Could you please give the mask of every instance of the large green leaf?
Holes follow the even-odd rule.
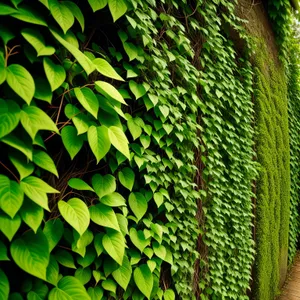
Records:
[[[3,215],[0,211],[0,229],[3,233],[8,239],[10,241],[11,241],[18,230],[21,224],[21,219],[19,215],[15,215],[13,219],[4,214]]]
[[[48,298],[50,300],[70,300],[77,299],[86,300],[90,300],[90,298],[85,289],[83,285],[77,278],[69,276],[65,276],[58,282],[57,287],[53,288],[50,292]]]
[[[119,179],[122,185],[126,188],[131,191],[133,187],[135,179],[135,175],[131,168],[125,167],[127,168],[122,169],[118,174]]]
[[[74,189],[79,190],[94,191],[92,187],[89,186],[86,182],[79,178],[73,178],[69,180],[68,183],[69,186]]]
[[[74,2],[68,1],[62,1],[61,3],[65,6],[69,8],[69,9],[73,14],[75,18],[76,18],[80,25],[82,29],[82,33],[84,30],[84,23],[85,25],[84,17],[80,9]]]
[[[62,200],[58,202],[58,208],[61,214],[66,221],[81,235],[85,232],[88,227],[90,220],[90,216],[89,211],[85,203],[81,200],[77,198],[73,198],[66,202],[62,201]]]
[[[143,264],[135,269],[134,272],[134,280],[137,286],[142,293],[149,299],[150,299],[151,293],[153,287],[154,279],[153,281],[153,276],[147,264]]]
[[[130,281],[132,273],[132,270],[131,265],[126,255],[125,255],[123,259],[122,265],[116,270],[112,272],[112,275],[113,277],[120,286],[126,291],[128,285]]]
[[[9,296],[10,288],[8,279],[4,272],[0,269],[0,299],[7,300]],[[1,10],[1,5],[0,8]]]
[[[23,221],[36,233],[43,219],[44,213],[44,212],[43,208],[31,201],[27,199],[24,202],[20,211],[20,214]]]
[[[62,221],[58,218],[59,219],[54,219],[50,220],[45,223],[43,231],[48,241],[49,247],[49,252],[51,252],[58,243],[63,235],[64,229]]]
[[[97,58],[93,60],[93,62],[95,65],[98,72],[107,77],[122,81],[125,81],[105,59],[99,58]]]
[[[50,172],[58,177],[58,173],[55,165],[51,157],[45,152],[41,150],[34,150],[33,153],[33,162],[38,166],[41,168]]]
[[[22,36],[33,46],[37,53],[37,56],[49,56],[54,54],[55,52],[55,48],[51,46],[46,46],[43,36],[40,33],[40,32],[31,28],[25,28],[21,30],[21,32]]]
[[[115,126],[112,126],[108,128],[108,133],[109,139],[112,145],[118,150],[125,156],[129,159],[130,159],[129,147],[128,146],[128,141],[125,134],[124,133],[121,129]]]
[[[129,197],[129,205],[134,214],[137,218],[138,221],[144,216],[147,211],[148,207],[148,204],[143,194],[138,192],[136,193],[131,193]]]
[[[95,12],[103,8],[107,5],[107,0],[88,0],[89,3],[94,13]]]
[[[53,131],[57,133],[59,133],[58,129],[55,124],[49,116],[43,111],[39,108],[35,106],[26,106],[21,112],[21,122],[24,128],[28,133],[33,140],[39,130],[46,130]]]
[[[107,154],[109,150],[111,145],[108,133],[108,128],[104,126],[91,126],[88,131],[88,141],[92,151],[96,158],[98,164],[101,159]]]
[[[106,195],[113,193],[116,189],[116,182],[115,177],[109,174],[103,176],[99,174],[95,174],[92,178],[92,185],[95,191],[99,198],[101,198]]]
[[[25,233],[22,237],[15,240],[13,242],[11,245],[10,250],[12,257],[17,265],[26,272],[32,275],[41,279],[46,280],[46,270],[49,263],[50,256],[49,255],[49,249],[48,242],[43,232],[39,230],[36,234],[31,231]]]
[[[43,60],[43,64],[46,76],[50,85],[51,89],[51,91],[53,91],[60,87],[65,80],[66,78],[66,73],[64,68],[60,65],[55,64],[50,58],[46,57]]]
[[[8,215],[12,218],[14,218],[14,217],[21,207],[23,202],[24,196],[24,195],[23,191],[18,183],[9,179],[9,178],[3,175],[0,175],[0,208]]]
[[[56,259],[54,255],[50,255],[50,258],[49,263],[47,267],[46,274],[47,282],[49,282],[54,285],[57,285],[57,283],[59,279],[59,267]]]
[[[125,240],[122,234],[118,232],[114,231],[108,231],[103,237],[102,241],[104,249],[105,249],[109,256],[110,256],[120,265],[122,265],[124,255],[125,251]]]
[[[59,191],[58,191],[39,178],[33,176],[29,176],[22,180],[20,184],[23,190],[27,197],[43,208],[49,211],[47,193],[59,193]]]
[[[114,22],[126,13],[127,9],[127,6],[124,0],[108,0],[108,5],[113,18]]]
[[[19,173],[20,175],[20,180],[32,174],[34,170],[34,165],[25,158],[21,153],[12,151],[12,152],[8,154],[10,160]]]
[[[21,20],[25,22],[43,26],[48,26],[47,22],[46,22],[41,14],[29,6],[28,5],[24,5],[21,7],[19,7],[17,12],[12,14],[11,16],[17,19]]]
[[[101,202],[106,205],[109,206],[113,207],[124,206],[126,205],[126,202],[123,196],[120,194],[116,192],[112,192],[114,193],[108,194],[106,195],[101,198]]]
[[[79,64],[80,64],[87,74],[88,75],[94,71],[95,69],[95,67],[91,60],[81,52],[81,51],[61,37],[62,36],[53,30],[50,30],[52,34],[58,42],[64,46],[77,60]]]
[[[20,118],[20,108],[17,103],[11,100],[6,100],[0,99],[0,125],[1,123],[0,130],[0,138],[1,138],[6,135],[13,131],[17,126],[19,122]]]
[[[107,227],[120,231],[119,225],[117,220],[116,215],[112,208],[101,203],[96,205],[89,208],[91,219],[92,221],[98,225],[105,227]]]
[[[61,3],[56,0],[48,0],[48,5],[52,16],[63,30],[65,34],[74,23],[74,16],[71,10],[67,6],[62,3]]]
[[[71,158],[72,161],[74,158],[78,153],[82,147],[84,142],[84,137],[81,135],[79,136],[78,137],[76,128],[73,126],[67,126],[63,128],[61,132],[62,141]]]
[[[92,90],[86,87],[82,88],[75,88],[74,91],[77,99],[85,109],[97,119],[98,112],[99,108],[99,102],[96,96]]]
[[[113,86],[110,84],[106,82],[102,81],[97,81],[96,80],[95,85],[96,90],[106,97],[109,98],[111,98],[119,102],[127,105],[119,91]]]
[[[11,89],[24,100],[28,104],[30,104],[35,92],[35,84],[33,79],[31,75],[23,66],[16,64],[12,64],[7,67],[7,75],[6,80]]]

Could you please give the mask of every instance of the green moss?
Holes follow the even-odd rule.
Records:
[[[256,140],[256,148],[258,161],[261,165],[259,178],[257,184],[256,219],[255,223],[256,229],[256,248],[257,252],[256,261],[255,286],[255,298],[263,300],[274,299],[279,287],[280,281],[284,278],[287,262],[288,237],[289,223],[290,183],[290,171],[288,117],[287,88],[284,70],[281,65],[276,65],[269,57],[263,43],[259,42],[260,51],[256,54],[256,62],[255,75],[256,79],[255,88]]]

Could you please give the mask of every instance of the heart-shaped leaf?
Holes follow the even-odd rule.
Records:
[[[44,213],[44,212],[43,208],[26,198],[24,202],[20,211],[20,214],[23,221],[36,233],[43,219]]]
[[[124,255],[125,251],[125,241],[123,236],[121,233],[114,231],[108,231],[103,237],[102,241],[104,249],[105,249],[109,256],[110,256],[120,265],[122,265]]]
[[[134,118],[130,118],[127,122],[127,125],[130,132],[134,140],[138,138],[142,133],[142,128],[135,122]]]
[[[89,3],[94,13],[95,12],[103,8],[107,5],[107,0],[88,0]]]
[[[129,87],[131,91],[134,95],[136,99],[138,99],[145,95],[147,91],[146,90],[144,86],[142,85],[144,84],[139,84],[132,80],[130,80],[129,85]]]
[[[63,235],[64,229],[62,221],[58,218],[57,219],[53,219],[48,221],[45,223],[43,231],[48,241],[49,247],[49,251],[51,252],[58,243]]]
[[[127,7],[126,3],[122,0],[108,0],[108,5],[113,18],[114,22],[126,13],[127,9]]]
[[[122,264],[118,269],[112,272],[112,275],[113,277],[120,286],[126,291],[128,285],[130,281],[132,273],[132,270],[131,265],[127,257],[128,256],[124,256]]]
[[[13,131],[17,126],[19,122],[20,118],[20,108],[17,103],[11,100],[6,100],[0,99],[0,125],[1,123],[0,130],[0,138],[1,138]]]
[[[138,231],[137,232],[135,228],[131,228],[129,234],[130,238],[132,242],[141,252],[149,245],[150,245],[150,239],[146,239],[143,231],[140,230]]]
[[[133,187],[135,179],[135,175],[131,168],[125,167],[127,168],[122,169],[118,174],[119,179],[122,185],[126,188],[131,191]]]
[[[128,146],[128,141],[125,134],[124,133],[121,129],[115,126],[112,126],[108,128],[108,133],[109,139],[112,145],[118,150],[125,156],[129,159],[130,159],[129,147]]]
[[[15,215],[14,218],[11,218],[4,214],[0,213],[0,229],[3,233],[8,239],[10,241],[11,241],[18,230],[21,224],[21,219],[19,215]]]
[[[153,281],[153,276],[148,266],[149,265],[143,264],[135,269],[134,272],[134,280],[137,286],[142,293],[149,299],[150,299],[151,294],[153,286],[154,280]]]
[[[64,68],[60,65],[58,65],[54,64],[50,58],[45,57],[43,61],[43,64],[46,76],[50,85],[51,89],[51,91],[53,91],[60,87],[65,80],[66,78],[66,73]]]
[[[63,128],[61,132],[62,141],[71,158],[71,160],[73,160],[75,156],[76,156],[83,146],[84,138],[82,135],[79,136],[78,137],[76,128],[73,126],[67,126]]]
[[[92,185],[95,191],[99,198],[101,198],[106,195],[113,193],[116,189],[116,182],[115,177],[109,174],[103,176],[99,174],[95,174],[92,178]]]
[[[138,192],[136,193],[131,193],[129,196],[129,205],[131,209],[137,218],[138,221],[144,216],[147,211],[148,207],[148,204],[143,194]]]

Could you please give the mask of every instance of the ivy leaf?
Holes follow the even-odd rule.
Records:
[[[75,88],[74,91],[77,99],[85,109],[97,119],[99,107],[99,102],[96,96],[91,89],[90,89],[86,87],[82,88]]]
[[[43,64],[46,76],[50,85],[51,89],[51,91],[53,91],[60,87],[65,80],[66,78],[66,74],[65,70],[61,65],[57,65],[53,63],[53,61],[49,58],[45,57],[43,60]]]
[[[89,282],[92,276],[92,273],[90,268],[89,267],[85,268],[80,268],[82,267],[76,269],[75,274],[74,273],[75,278],[76,278],[84,285]]]
[[[53,174],[57,176],[55,177],[59,177],[58,174],[56,167],[51,157],[45,152],[41,150],[34,150],[33,153],[33,162],[38,166],[43,169],[48,171]]]
[[[158,208],[162,205],[163,201],[163,197],[162,193],[158,192],[156,192],[155,194],[154,192],[154,197],[153,197],[156,204]]]
[[[25,233],[22,237],[17,239],[12,242],[10,249],[11,255],[15,262],[21,269],[30,274],[41,279],[46,280],[46,270],[49,263],[50,256],[49,253],[48,241],[42,231],[39,231],[35,234],[31,231]]]
[[[160,243],[154,242],[153,245],[153,249],[156,256],[163,260],[165,260],[167,252],[166,248],[162,245],[158,244]]]
[[[7,75],[6,80],[11,89],[24,100],[29,105],[34,95],[35,91],[35,84],[33,79],[31,75],[23,66],[16,64],[12,64],[7,67]]]
[[[78,153],[81,149],[83,145],[84,141],[84,137],[81,135],[79,136],[78,137],[76,128],[73,126],[67,126],[63,128],[61,132],[62,141],[64,146],[68,152],[71,158],[72,161],[74,158]]]
[[[7,177],[3,175],[0,175],[0,208],[8,215],[12,218],[14,218],[14,217],[21,207],[23,202],[24,196],[24,194],[20,186],[17,182],[11,180]]]
[[[31,201],[27,199],[26,200],[22,206],[20,213],[22,220],[36,233],[43,219],[44,213],[44,212],[43,208]]]
[[[138,99],[145,95],[147,91],[146,90],[144,86],[142,85],[144,84],[139,84],[132,80],[130,80],[129,85],[129,87],[131,91],[134,95],[136,99]]]
[[[153,287],[154,279],[153,281],[153,276],[148,266],[149,265],[143,264],[135,269],[134,272],[134,280],[137,286],[142,293],[149,299],[150,299],[151,293]]]
[[[108,98],[111,98],[123,104],[127,105],[119,91],[113,86],[110,84],[106,82],[102,81],[96,81],[95,83],[95,87],[97,91],[103,95]]]
[[[101,198],[101,203],[105,204],[105,205],[113,207],[124,206],[126,205],[126,202],[124,198],[121,194],[114,192],[113,193],[106,195],[105,196]]]
[[[118,150],[125,156],[129,159],[130,159],[130,155],[129,151],[128,142],[127,138],[123,131],[119,128],[115,126],[112,126],[108,128],[108,133],[109,139],[112,145]]]
[[[76,18],[80,25],[82,29],[82,33],[84,31],[85,23],[84,17],[80,9],[74,2],[68,1],[62,1],[61,3],[69,9],[73,14],[75,18]]]
[[[96,194],[97,194],[99,198],[101,198],[106,195],[113,193],[116,189],[116,184],[115,177],[109,174],[103,176],[99,174],[95,174],[92,178],[92,185]]]
[[[72,188],[78,190],[85,190],[94,191],[92,187],[89,186],[86,182],[81,179],[77,178],[73,178],[68,181],[68,185]]]
[[[107,5],[107,0],[88,0],[89,3],[94,13],[95,12],[103,8]]]
[[[122,169],[118,174],[119,179],[122,185],[130,191],[132,190],[134,183],[135,179],[135,175],[131,168],[125,167],[127,168]]]
[[[95,65],[98,72],[107,77],[122,81],[125,81],[105,59],[99,58],[97,58],[93,60],[93,62]]]
[[[37,53],[37,56],[49,56],[54,54],[55,52],[55,48],[51,46],[46,46],[43,36],[38,31],[31,28],[25,28],[21,30],[21,32],[22,36],[33,46]]]
[[[11,218],[6,215],[2,214],[0,214],[0,229],[3,233],[8,239],[10,241],[11,241],[18,230],[21,224],[21,219],[19,215],[15,215],[14,218]]]
[[[127,9],[126,2],[125,4],[124,0],[108,0],[108,5],[113,18],[114,22],[126,13]]]
[[[43,230],[44,234],[46,237],[48,241],[49,247],[49,252],[51,252],[58,243],[63,235],[64,229],[62,221],[58,218],[59,219],[53,219],[46,222]]]
[[[72,13],[68,7],[62,3],[60,3],[56,0],[48,0],[49,9],[51,13],[51,14],[61,28],[63,29],[64,33],[66,33],[70,27],[74,24],[74,17]]]
[[[110,148],[111,144],[111,142],[109,136],[109,130],[107,127],[103,126],[91,126],[88,131],[88,141],[91,149],[96,158],[98,164],[101,159],[107,154]]]
[[[88,289],[88,293],[91,299],[92,300],[98,300],[103,298],[103,289],[100,287],[98,286],[94,288],[90,287]]]
[[[17,126],[19,122],[20,118],[20,108],[17,103],[11,100],[6,100],[0,99],[0,125],[1,123],[0,130],[0,138],[1,138],[13,131]]]
[[[131,193],[129,196],[129,205],[134,214],[137,218],[138,221],[144,216],[147,211],[148,207],[148,204],[145,198],[142,193],[136,192],[138,193]]]
[[[81,282],[76,278],[71,276],[65,276],[58,282],[57,287],[54,287],[50,292],[48,298],[50,300],[68,300],[73,299],[90,300],[90,298]]]
[[[123,42],[123,46],[125,51],[129,58],[129,61],[131,61],[137,58],[138,56],[138,52],[136,46],[134,44],[127,42]],[[135,75],[134,77],[136,77]]]
[[[4,272],[0,269],[0,299],[4,299],[3,300],[10,298],[9,297],[10,288],[8,279]],[[1,11],[1,7],[0,5],[0,9]]]
[[[110,256],[120,265],[122,265],[124,255],[125,251],[125,241],[123,236],[121,233],[114,231],[108,231],[103,237],[102,241],[104,249],[105,249],[109,256]]]
[[[131,264],[130,263],[126,255],[125,255],[123,259],[122,265],[116,270],[112,272],[112,275],[116,282],[126,291],[127,288],[131,278],[132,272]]]
[[[96,205],[89,208],[91,219],[92,221],[98,225],[105,227],[107,227],[120,231],[119,225],[117,220],[116,215],[112,208],[101,203]]]
[[[142,128],[135,122],[133,118],[130,118],[127,122],[128,128],[134,140],[138,138],[142,133]]]
[[[136,231],[136,229],[132,227],[130,230],[129,235],[132,242],[141,252],[150,244],[150,239],[146,239],[144,234],[143,231],[139,230],[140,231]]]
[[[46,130],[53,131],[59,134],[58,128],[57,128],[55,124],[49,116],[43,111],[39,108],[35,106],[26,106],[21,112],[21,122],[24,128],[28,133],[32,139],[33,140],[34,140],[36,135],[39,130]]]
[[[80,235],[81,237],[88,227],[90,220],[90,216],[89,211],[85,203],[81,200],[77,198],[72,198],[67,202],[60,200],[58,203],[58,208],[60,212],[63,217]]]

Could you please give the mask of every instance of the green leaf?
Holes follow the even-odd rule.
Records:
[[[21,122],[24,128],[28,133],[32,139],[33,140],[34,140],[36,135],[39,130],[46,130],[53,131],[59,134],[59,132],[55,124],[49,116],[43,111],[39,108],[35,106],[26,106],[21,112]]]
[[[11,89],[18,95],[29,105],[34,95],[35,91],[35,84],[33,79],[31,75],[23,66],[16,64],[12,64],[7,67],[7,75],[6,80]]]
[[[146,90],[144,86],[142,85],[144,84],[139,84],[132,80],[130,80],[129,85],[129,87],[131,91],[134,95],[136,99],[138,99],[145,95],[147,91]]]
[[[135,179],[135,175],[131,168],[125,167],[127,168],[122,169],[118,174],[119,179],[122,185],[126,188],[131,191],[133,187]]]
[[[16,36],[6,27],[2,25],[0,25],[0,36],[3,41],[5,45]],[[2,11],[1,7],[0,6],[0,12],[1,10],[0,15]],[[3,60],[3,67],[4,65],[4,58]],[[1,80],[0,81],[2,84]],[[2,4],[1,5],[2,7]]]
[[[167,289],[166,291],[165,289],[164,296],[164,300],[175,300],[176,296],[175,298],[175,294],[173,290],[171,289]]]
[[[96,194],[97,194],[99,198],[101,198],[106,195],[113,193],[116,189],[116,182],[115,177],[109,174],[103,176],[99,174],[95,174],[92,178],[92,185]]]
[[[59,267],[54,255],[50,255],[50,258],[49,263],[47,267],[46,274],[47,282],[49,282],[54,285],[57,285],[57,283],[59,279]]]
[[[81,179],[77,178],[73,178],[68,181],[68,185],[72,188],[78,190],[85,190],[94,191],[92,187],[89,186],[86,182]]]
[[[121,266],[116,270],[112,272],[112,275],[116,282],[126,291],[127,288],[131,278],[132,272],[131,264],[130,263],[126,255],[125,255],[123,259],[122,266]]]
[[[110,148],[111,144],[109,137],[109,131],[107,127],[103,126],[91,126],[88,131],[88,141],[91,149],[96,158],[98,164],[101,159],[107,154]]]
[[[37,53],[37,56],[49,56],[54,54],[55,52],[55,48],[51,46],[46,46],[43,36],[38,31],[31,28],[25,28],[21,30],[21,32],[22,36],[33,46]]]
[[[36,99],[48,102],[50,104],[52,101],[52,93],[50,85],[47,79],[41,77],[37,77],[33,80],[35,80],[35,91],[34,98],[36,98]]]
[[[87,251],[86,255],[83,257],[78,257],[77,260],[78,264],[79,264],[84,268],[88,267],[89,266],[93,263],[96,258],[96,251],[92,248],[88,248]]]
[[[79,135],[84,133],[88,131],[90,121],[88,117],[76,107],[74,105],[68,104],[67,104],[65,108],[65,114],[70,120],[71,118],[77,130],[78,134]]]
[[[73,256],[70,253],[65,250],[58,250],[55,254],[56,259],[61,265],[65,267],[70,268],[76,269],[76,265],[75,267]]]
[[[45,152],[41,150],[34,150],[33,153],[33,162],[38,166],[43,169],[48,171],[53,174],[57,176],[55,177],[59,177],[58,174],[56,167],[51,157]]]
[[[29,176],[22,180],[20,184],[23,190],[27,197],[43,208],[49,211],[47,195],[45,194],[50,193],[59,193],[59,191],[58,191],[39,178],[33,176]]]
[[[81,200],[77,198],[73,198],[66,202],[62,201],[62,200],[58,202],[58,208],[61,214],[66,221],[81,235],[85,232],[88,227],[90,220],[90,216],[89,211],[85,203]]]
[[[112,208],[101,203],[96,205],[89,208],[91,220],[98,225],[114,229],[118,231],[120,231],[119,225],[117,220],[116,215]]]
[[[76,88],[74,89],[75,95],[77,99],[85,109],[97,119],[99,107],[99,102],[96,96],[92,90],[86,87],[82,88]]]
[[[61,3],[65,6],[69,8],[69,9],[73,14],[75,18],[76,18],[80,25],[82,29],[82,33],[84,31],[85,21],[84,22],[84,17],[80,9],[74,2],[68,1],[62,1]]]
[[[36,233],[43,219],[44,213],[44,212],[43,208],[31,201],[27,199],[26,199],[21,208],[20,213],[22,220]]]
[[[150,146],[151,140],[150,136],[142,135],[140,138],[140,140],[144,148],[145,149],[146,149]]]
[[[64,33],[66,33],[70,27],[74,24],[74,17],[72,12],[67,6],[62,3],[61,3],[56,0],[48,0],[49,9],[51,13],[51,14],[61,28],[63,29]]]
[[[3,242],[0,239],[0,261],[8,261],[10,260],[7,255],[7,249]],[[0,296],[1,298],[1,293]],[[1,283],[1,279],[0,281]],[[1,288],[0,290],[1,292]]]
[[[99,58],[97,58],[93,60],[93,62],[95,65],[98,72],[107,77],[122,81],[125,81],[105,59]]]
[[[97,287],[94,288],[90,287],[88,289],[88,293],[91,299],[92,300],[98,300],[103,298],[103,290],[102,288],[97,286]]]
[[[163,260],[165,260],[167,252],[165,247],[156,242],[154,242],[153,245],[153,249],[156,256]]]
[[[48,241],[49,247],[49,252],[51,252],[58,243],[62,237],[63,235],[64,229],[62,221],[58,218],[57,219],[53,219],[46,222],[43,230],[44,234],[46,237]]]
[[[51,89],[51,91],[53,91],[60,87],[65,80],[66,78],[66,73],[64,68],[60,65],[56,65],[50,58],[46,57],[43,60],[43,64],[46,76],[50,85]]]
[[[163,197],[162,193],[158,192],[154,193],[154,200],[158,208],[163,204]]]
[[[102,239],[104,235],[104,233],[98,233],[95,235],[94,242],[94,246],[98,257],[100,256],[104,249],[102,242]]]
[[[0,3],[0,14],[1,16],[5,15],[9,15],[17,12],[17,10],[10,6],[2,3]]]
[[[116,192],[113,192],[113,193],[106,195],[101,198],[101,202],[106,205],[109,206],[113,207],[124,206],[126,205],[126,202],[123,196],[120,194]]]
[[[107,0],[88,0],[89,3],[94,13],[95,12],[103,8],[107,5]]]
[[[2,51],[0,51],[0,84],[2,84],[6,79],[7,74],[5,62],[4,55]],[[1,36],[1,31],[2,29],[0,26],[0,34]]]
[[[15,215],[14,219],[7,216],[8,215],[0,214],[0,229],[3,233],[8,239],[10,242],[18,230],[21,224],[21,219],[19,215]]]
[[[49,249],[48,242],[45,236],[42,231],[39,231],[35,234],[31,231],[25,233],[22,237],[15,240],[11,245],[10,250],[12,257],[17,265],[23,270],[28,273],[32,275],[41,279],[46,280],[46,270],[49,263],[50,256],[49,255]]]
[[[114,22],[126,13],[127,9],[126,2],[125,4],[124,0],[108,0],[108,5],[113,18]]]
[[[137,58],[138,56],[138,52],[136,46],[134,44],[126,42],[123,42],[123,46],[125,51],[127,54],[129,58],[129,61],[131,61]]]
[[[74,275],[75,277],[76,278],[84,285],[89,282],[92,276],[92,273],[90,268],[88,267],[86,268],[77,268],[77,269]]]
[[[4,272],[0,269],[0,299],[7,300],[9,296],[10,288],[8,279]],[[0,5],[0,9],[1,11],[1,7]]]
[[[81,282],[77,279],[74,277],[69,276],[65,276],[58,282],[57,287],[53,288],[50,292],[48,298],[50,300],[70,300],[77,299],[86,300],[90,300],[90,298]]]
[[[103,281],[102,280],[102,285],[103,289],[104,289],[113,293],[114,294],[116,294],[117,284],[111,279],[107,279]]]
[[[75,57],[79,64],[80,64],[87,74],[88,75],[94,71],[95,69],[95,67],[91,60],[86,56],[78,49],[74,46],[66,41],[65,39],[61,37],[62,36],[53,30],[50,30],[50,31],[57,41],[61,44]]]
[[[63,128],[61,132],[62,141],[71,158],[71,160],[73,160],[75,156],[76,156],[83,146],[84,138],[82,135],[79,136],[78,137],[76,128],[73,126],[67,126]]]
[[[110,256],[120,265],[122,265],[124,255],[125,251],[125,241],[123,236],[121,233],[114,231],[108,231],[103,237],[102,241],[104,249],[105,249],[109,256]]]
[[[143,231],[139,230],[140,231],[136,231],[136,229],[132,227],[130,230],[129,235],[132,242],[141,252],[150,244],[150,239],[146,239],[144,234]]]
[[[131,209],[137,218],[138,221],[144,216],[147,211],[148,207],[148,204],[143,194],[138,192],[136,193],[131,193],[129,196],[129,205]]]
[[[125,156],[129,159],[130,159],[130,155],[129,151],[128,142],[127,138],[123,131],[119,128],[115,126],[112,126],[108,128],[108,133],[109,139],[112,145],[118,150]]]
[[[9,179],[9,178],[3,175],[0,175],[0,208],[8,215],[12,218],[14,218],[14,217],[21,207],[23,202],[24,196],[24,195],[23,191],[18,183]]]
[[[1,138],[5,136],[14,130],[17,126],[19,122],[20,118],[20,108],[17,103],[11,100],[6,100],[0,99],[0,125],[1,123],[0,130],[0,138]]]
[[[95,83],[95,87],[97,91],[103,95],[108,98],[111,98],[117,101],[126,105],[127,105],[119,91],[113,86],[110,84],[106,82],[102,81],[96,81]]]
[[[130,118],[127,122],[128,128],[134,140],[138,138],[142,133],[142,128],[137,124],[136,123],[133,118]]]
[[[47,22],[44,19],[40,14],[29,6],[28,5],[24,5],[21,7],[19,7],[17,12],[12,14],[11,16],[15,18],[23,21],[29,23],[44,26],[48,26]]]
[[[151,293],[153,287],[154,279],[153,281],[153,276],[148,266],[149,265],[144,264],[139,267],[137,267],[134,271],[134,280],[137,286],[142,293],[149,299],[150,299]]]

